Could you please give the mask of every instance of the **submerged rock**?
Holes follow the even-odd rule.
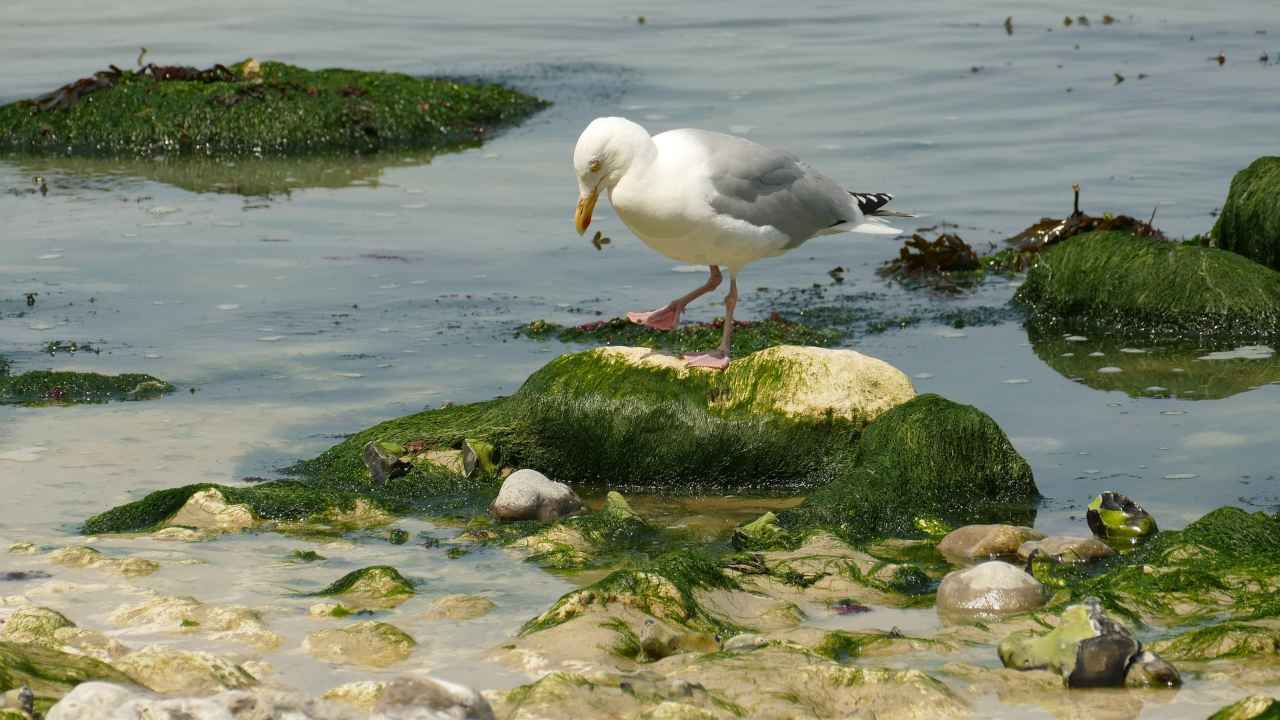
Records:
[[[1001,561],[988,561],[975,566],[951,572],[946,575],[939,586],[936,601],[938,612],[946,616],[975,617],[1017,613],[1036,609],[1045,603],[1044,589],[1040,582],[1019,568]]]
[[[1276,270],[1280,270],[1280,157],[1271,156],[1258,158],[1247,168],[1236,174],[1231,183],[1230,190],[1212,234],[1218,247],[1237,253]]]
[[[972,560],[1005,557],[1011,557],[1017,554],[1020,546],[1027,542],[1045,538],[1044,534],[1028,527],[998,524],[970,525],[959,528],[947,534],[939,543],[937,548],[943,555],[964,560]]]
[[[446,619],[458,621],[474,619],[485,615],[497,605],[489,598],[479,595],[452,594],[442,597],[436,600],[426,614],[427,619],[438,620]]]
[[[417,642],[394,625],[373,621],[360,621],[346,627],[322,630],[309,634],[304,641],[303,649],[314,657],[331,662],[359,665],[377,668],[389,666],[408,658]]]
[[[229,505],[221,492],[214,487],[193,494],[165,524],[171,527],[181,527],[222,532],[239,532],[253,527],[258,522],[249,506],[242,504]]]
[[[553,481],[535,470],[523,469],[513,473],[504,480],[497,497],[490,506],[490,512],[496,517],[503,520],[536,520],[549,521],[565,517],[579,511],[583,503],[568,485]]]
[[[1119,687],[1129,682],[1135,685],[1163,680],[1165,686],[1181,684],[1176,671],[1153,653],[1141,653],[1141,646],[1128,629],[1105,615],[1096,599],[1091,598],[1084,603],[1066,608],[1057,627],[1048,633],[1038,635],[1024,631],[1012,634],[1000,643],[999,654],[1004,666],[1017,670],[1047,669],[1059,674],[1067,687]],[[1139,663],[1138,667],[1130,668],[1133,662]]]
[[[95,373],[60,371],[30,371],[17,375],[0,374],[0,404],[47,405],[62,405],[155,399],[173,391],[173,386],[149,375],[137,374],[106,375]],[[0,131],[0,146],[4,143],[6,135]],[[0,108],[1,118],[5,108]],[[0,119],[0,129],[4,120]]]
[[[1115,555],[1115,549],[1095,537],[1056,535],[1026,542],[1018,547],[1017,554],[1020,559],[1025,561],[1035,552],[1056,562],[1069,563],[1085,563]]]
[[[36,644],[70,654],[84,655],[108,662],[126,653],[127,649],[118,641],[99,632],[80,628],[63,614],[49,608],[28,605],[20,607],[3,619],[3,624],[0,628],[0,640],[19,643]]]
[[[1259,694],[1247,697],[1221,709],[1209,718],[1209,720],[1275,720],[1280,719],[1280,701],[1273,697]]]
[[[1192,630],[1168,639],[1152,643],[1151,648],[1165,656],[1177,660],[1207,661],[1225,657],[1274,656],[1280,655],[1280,628],[1241,622],[1227,621]]]
[[[36,711],[43,712],[76,685],[91,680],[100,680],[119,683],[129,683],[131,679],[117,669],[99,660],[83,656],[64,653],[41,645],[0,641],[0,692],[28,687],[34,692]]]
[[[1125,676],[1124,686],[1134,688],[1171,688],[1181,686],[1181,675],[1171,663],[1150,651],[1142,651],[1132,659]]]
[[[151,645],[115,661],[114,666],[135,682],[158,692],[188,695],[204,695],[224,690],[251,687],[257,685],[257,680],[241,667],[222,657],[206,652],[182,650],[167,646]]]
[[[208,605],[188,596],[175,596],[157,595],[138,603],[121,606],[111,613],[108,620],[119,627],[144,628],[154,632],[187,633],[208,633],[212,639],[237,641],[250,644],[263,649],[274,649],[282,642],[281,637],[268,629],[257,611],[241,606]]]
[[[321,590],[310,595],[339,597],[345,605],[355,609],[387,609],[397,607],[415,594],[414,586],[395,569],[389,566],[371,566],[348,573]]]
[[[1096,536],[1116,542],[1131,544],[1139,543],[1157,530],[1154,518],[1142,507],[1125,495],[1110,491],[1101,494],[1089,503],[1086,518],[1090,529]]]
[[[134,557],[120,558],[108,556],[89,546],[74,546],[56,550],[48,556],[52,562],[66,567],[104,569],[129,577],[138,577],[152,574],[159,569],[159,564],[148,559]]]
[[[1118,335],[1164,337],[1220,337],[1243,338],[1271,337],[1280,332],[1280,273],[1236,254],[1223,250],[1181,244],[1117,232],[1094,232],[1070,239],[1044,251],[1013,299],[1030,309],[1033,325],[1087,327]]]

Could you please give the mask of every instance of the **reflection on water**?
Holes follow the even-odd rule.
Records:
[[[1193,342],[1179,342],[1151,345],[1121,340],[1056,332],[1044,333],[1031,328],[1029,334],[1036,356],[1065,377],[1097,390],[1121,391],[1132,397],[1175,398],[1183,400],[1211,400],[1224,398],[1280,381],[1280,359],[1269,346],[1230,344],[1208,346]]]
[[[113,180],[136,179],[162,183],[196,193],[212,192],[254,196],[271,196],[308,188],[342,188],[354,185],[378,186],[388,168],[430,164],[434,153],[404,150],[367,156],[280,158],[240,158],[233,160],[197,157],[190,158],[118,159],[83,157],[60,157],[46,158],[17,155],[0,158],[0,162],[11,164],[18,176],[40,176],[56,189],[59,184],[99,184]]]

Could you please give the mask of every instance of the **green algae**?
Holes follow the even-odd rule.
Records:
[[[1186,660],[1205,661],[1223,658],[1235,658],[1280,655],[1280,629],[1241,622],[1228,621],[1198,628],[1152,644],[1150,648],[1170,660]]]
[[[518,327],[516,335],[538,340],[554,339],[561,342],[600,345],[616,345],[653,348],[677,352],[705,351],[718,346],[722,336],[723,319],[705,323],[686,323],[671,331],[658,331],[631,322],[624,318],[614,318],[609,320],[592,322],[577,326],[565,326],[542,320],[536,320]],[[776,345],[801,345],[828,347],[837,344],[843,337],[842,333],[830,328],[816,327],[773,317],[762,321],[736,321],[732,341],[731,353],[739,357]]]
[[[1119,232],[1093,232],[1062,242],[1045,251],[1013,299],[1030,310],[1031,321],[1052,328],[1065,327],[1095,330],[1132,337],[1186,337],[1259,338],[1280,334],[1280,273],[1225,250],[1186,245]]]
[[[1237,253],[1276,270],[1280,270],[1280,157],[1272,156],[1258,158],[1247,168],[1237,173],[1232,181],[1226,202],[1211,235],[1218,247]]]
[[[858,444],[854,467],[846,474],[819,488],[800,506],[780,514],[781,526],[798,533],[821,527],[848,541],[858,542],[880,537],[917,537],[926,533],[921,529],[938,520],[959,525],[980,522],[1009,522],[1029,525],[1034,517],[1033,503],[1040,497],[1029,464],[1019,455],[997,424],[981,411],[931,394],[922,395],[885,413],[866,428]]]
[[[1223,708],[1212,715],[1208,720],[1280,720],[1280,701],[1273,697],[1262,695],[1252,695]]]
[[[85,656],[69,654],[37,645],[0,641],[0,693],[26,686],[31,688],[35,695],[35,707],[38,712],[43,713],[72,688],[81,683],[89,681],[102,681],[128,685],[135,684],[132,680],[106,663]]]
[[[311,597],[342,597],[355,608],[390,608],[400,604],[416,593],[414,586],[393,567],[383,565],[362,568],[348,573],[321,590],[305,595]]]
[[[105,375],[96,373],[38,370],[15,375],[0,373],[0,404],[18,404],[31,406],[64,405],[118,401],[134,401],[154,399],[174,391],[173,386],[150,375],[138,374]]]
[[[142,73],[121,73],[107,86],[64,108],[45,110],[36,101],[19,101],[0,108],[0,149],[36,154],[156,156],[270,156],[339,151],[364,153],[395,147],[445,150],[475,145],[490,132],[515,123],[546,106],[546,102],[498,85],[413,77],[405,74],[337,69],[309,70],[277,62],[263,62],[257,75],[246,77],[244,63],[230,66],[230,74],[214,81],[164,80]]]
[[[1233,351],[1233,344],[1167,343],[1148,344],[1128,342],[1122,338],[1100,337],[1085,338],[1032,324],[1027,327],[1033,350],[1044,363],[1068,379],[1096,390],[1122,392],[1132,397],[1176,398],[1182,400],[1208,400],[1225,398],[1280,380],[1280,355],[1264,353],[1231,353],[1236,357],[1224,358],[1214,354]]]

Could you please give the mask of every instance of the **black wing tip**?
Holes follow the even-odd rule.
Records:
[[[860,211],[865,215],[870,215],[889,203],[893,199],[893,195],[888,193],[870,193],[850,192],[850,194],[857,201]]]

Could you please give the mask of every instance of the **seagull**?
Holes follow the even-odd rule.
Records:
[[[621,117],[604,117],[593,120],[578,138],[572,159],[580,188],[574,223],[580,236],[587,230],[600,194],[604,190],[619,218],[649,247],[676,261],[709,266],[709,278],[703,285],[651,312],[628,312],[629,321],[657,330],[673,330],[688,304],[720,286],[724,266],[730,278],[721,343],[717,349],[683,356],[689,366],[724,370],[729,364],[734,311],[738,300],[737,275],[747,264],[795,249],[814,236],[846,232],[897,235],[901,233],[876,216],[893,196],[887,193],[851,192],[785,151],[766,147],[737,136],[695,129],[677,129],[651,136],[643,126]]]

